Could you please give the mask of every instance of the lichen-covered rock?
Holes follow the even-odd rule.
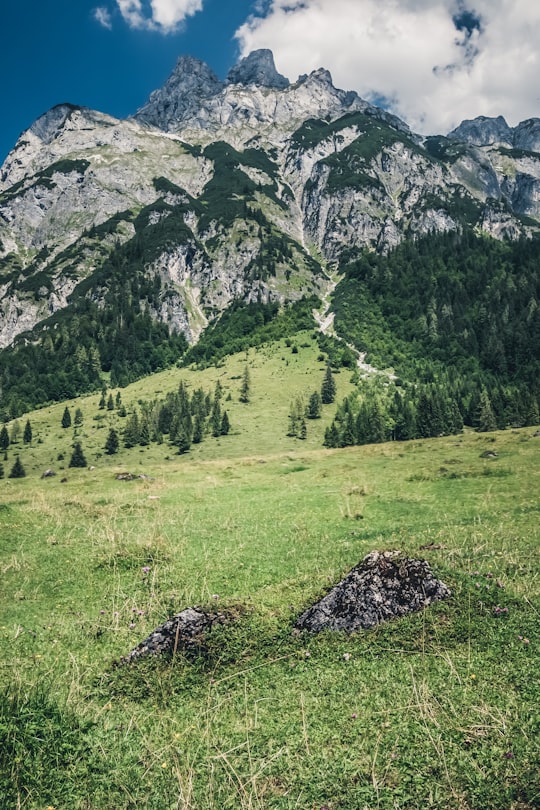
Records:
[[[181,651],[193,651],[202,646],[204,638],[210,631],[215,624],[224,624],[231,620],[231,616],[224,612],[214,612],[198,607],[189,607],[175,615],[157,628],[145,639],[141,642],[129,653],[121,659],[121,663],[130,663],[135,660],[149,655],[174,654]]]
[[[450,588],[435,578],[427,561],[405,558],[398,551],[374,552],[369,554],[337,585],[324,597],[300,616],[296,623],[298,629],[314,632],[333,630],[351,632],[361,629],[368,629],[388,620],[421,610],[433,602],[450,597]]]

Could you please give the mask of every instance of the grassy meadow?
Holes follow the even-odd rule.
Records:
[[[18,452],[28,476],[0,481],[1,586],[0,667],[0,807],[4,810],[220,809],[339,810],[440,808],[446,810],[522,810],[539,806],[539,590],[540,439],[534,428],[333,450],[322,449],[322,434],[334,415],[334,406],[324,406],[321,420],[309,420],[305,441],[286,436],[290,400],[320,388],[324,371],[316,343],[308,333],[296,340],[297,352],[283,342],[241,355],[204,371],[173,369],[121,390],[125,407],[177,388],[179,381],[211,391],[219,378],[232,427],[229,436],[208,438],[181,457],[167,443],[103,454],[109,426],[123,427],[116,410],[98,409],[98,394],[67,404],[84,412],[80,428],[61,428],[64,403],[29,414],[34,439],[9,447],[6,474]],[[296,617],[372,549],[396,549],[428,559],[453,596],[424,612],[359,634],[299,634],[292,630]],[[217,606],[238,616],[236,622],[213,630],[199,653],[123,666],[117,661],[167,617],[190,605]],[[81,441],[90,468],[67,469],[73,440]],[[239,403],[238,394],[246,361],[252,377],[250,403]],[[351,389],[350,370],[336,375],[338,401]],[[130,482],[114,479],[123,470],[146,476]],[[58,473],[52,479],[39,477],[47,467]]]

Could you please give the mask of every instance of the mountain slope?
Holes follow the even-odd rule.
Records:
[[[42,116],[20,138],[0,171],[0,348],[29,342],[42,346],[46,333],[70,325],[87,308],[93,309],[92,323],[116,320],[123,340],[134,341],[125,324],[150,318],[150,333],[179,336],[176,357],[184,340],[191,344],[233,304],[254,302],[282,304],[324,294],[332,286],[325,267],[353,259],[365,248],[384,254],[409,237],[473,227],[500,238],[537,232],[540,224],[540,158],[536,118],[510,129],[502,119],[479,119],[465,123],[447,137],[419,138],[394,116],[333,85],[329,72],[320,69],[291,83],[276,71],[270,51],[257,51],[231,70],[226,81],[220,81],[205,64],[190,57],[181,57],[169,79],[131,119],[123,121],[75,105],[61,104]],[[97,354],[103,370],[111,369],[110,352],[97,332],[83,348]],[[124,268],[122,307],[117,307],[118,279],[113,268]]]

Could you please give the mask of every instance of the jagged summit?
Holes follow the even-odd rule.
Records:
[[[171,130],[181,121],[196,113],[204,101],[220,93],[224,86],[209,66],[203,61],[191,56],[184,55],[179,58],[173,71],[163,86],[151,93],[149,98],[145,105],[137,111],[135,118],[143,122],[160,127],[165,130]]]
[[[232,84],[254,85],[281,90],[286,89],[290,84],[288,79],[277,71],[275,65],[272,51],[268,49],[260,49],[252,52],[230,70],[227,77],[227,81]]]
[[[482,147],[496,145],[519,149],[534,152],[540,152],[540,118],[533,118],[523,121],[513,128],[509,126],[503,116],[493,117],[479,116],[473,119],[464,120],[458,127],[448,134],[449,138]]]
[[[469,119],[462,121],[458,127],[448,134],[449,138],[469,143],[478,146],[488,146],[495,143],[509,146],[513,146],[513,130],[509,126],[503,116],[493,117],[479,116],[474,119]]]

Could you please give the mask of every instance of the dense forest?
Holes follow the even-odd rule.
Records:
[[[367,354],[367,360],[380,368],[392,366],[400,376],[432,383],[444,370],[451,368],[462,376],[481,375],[504,383],[521,381],[535,388],[539,385],[540,359],[540,240],[524,238],[514,242],[500,241],[468,231],[406,240],[386,256],[367,252],[339,267],[345,277],[338,286],[333,301],[336,330]]]
[[[540,367],[540,241],[534,238],[505,243],[467,231],[406,241],[385,257],[367,252],[340,268],[344,275],[333,298],[336,332],[366,354],[366,360],[379,368],[392,368],[398,378],[386,377],[386,384],[365,383],[339,407],[335,422],[326,434],[326,445],[334,446],[443,435],[459,432],[465,424],[481,431],[539,423]]]

